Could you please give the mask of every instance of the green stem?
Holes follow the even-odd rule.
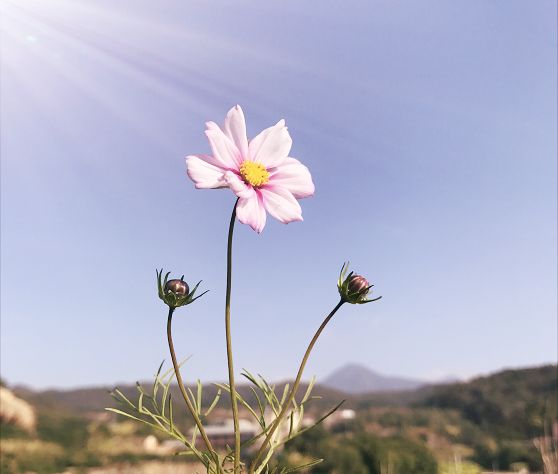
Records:
[[[175,374],[179,387],[188,409],[190,412],[199,430],[205,444],[209,452],[213,455],[217,470],[220,471],[220,467],[218,456],[216,452],[213,448],[210,441],[207,436],[201,421],[188,395],[181,376],[180,369],[176,356],[172,336],[172,318],[175,308],[169,307],[169,310],[167,324],[167,336],[169,348],[174,369]]]
[[[345,300],[340,300],[339,302],[324,320],[314,335],[305,353],[301,363],[294,383],[290,393],[279,414],[273,423],[267,435],[250,466],[249,473],[252,474],[255,470],[263,455],[267,446],[270,442],[273,435],[279,426],[286,414],[298,390],[305,366],[312,350],[317,340],[326,326],[340,307],[344,304]]]
[[[231,403],[233,418],[235,442],[234,457],[234,473],[240,473],[240,438],[238,412],[237,397],[235,385],[232,348],[230,314],[231,286],[232,276],[232,248],[234,225],[236,218],[237,199],[232,212],[229,227],[227,249],[227,275],[226,292],[225,315],[226,343],[227,351],[228,371]]]

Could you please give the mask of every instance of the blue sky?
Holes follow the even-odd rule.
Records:
[[[232,320],[236,367],[262,373],[272,380],[291,376],[314,330],[337,301],[335,282],[342,262],[349,258],[354,269],[367,276],[383,299],[371,305],[342,308],[319,342],[306,372],[322,377],[347,362],[359,362],[381,372],[433,379],[451,374],[464,377],[508,367],[534,365],[557,360],[556,159],[556,3],[552,1],[365,1],[333,2],[162,1],[6,0],[2,6],[1,132],[2,172],[1,374],[9,383],[67,387],[148,379],[167,354],[164,335],[166,311],[155,292],[155,268],[164,267],[212,291],[175,316],[175,340],[180,357],[191,355],[185,377],[213,380],[226,378],[223,320],[226,230],[234,198],[229,190],[199,191],[185,176],[184,155],[210,151],[203,133],[206,120],[221,122],[231,105],[243,105],[250,137],[284,117],[294,142],[291,154],[310,167],[316,186],[316,196],[302,201],[304,222],[285,226],[271,219],[261,236],[238,224],[235,237]]]

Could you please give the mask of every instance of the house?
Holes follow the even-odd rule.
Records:
[[[219,423],[205,426],[205,431],[211,443],[215,449],[224,449],[228,446],[230,447],[234,446],[235,441],[234,436],[234,424],[232,419],[226,419]],[[239,427],[241,443],[248,441],[260,432],[260,426],[257,424],[245,419],[239,419]],[[203,441],[198,433],[196,440],[196,445],[202,447]],[[194,432],[194,427],[188,431],[189,436],[192,436]]]

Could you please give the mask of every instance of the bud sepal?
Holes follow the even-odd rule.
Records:
[[[168,279],[170,272],[168,272],[163,276],[163,269],[156,271],[157,275],[158,291],[159,298],[170,308],[173,309],[190,304],[202,296],[210,290],[207,290],[199,295],[194,297],[195,293],[201,282],[201,280],[196,284],[192,291],[189,291],[189,286],[184,280],[184,275],[179,279]]]
[[[338,290],[342,300],[345,302],[353,304],[363,304],[372,302],[381,299],[381,296],[376,298],[370,299],[367,298],[371,289],[375,285],[370,285],[366,279],[360,275],[356,275],[351,271],[347,276],[347,272],[349,267],[349,262],[345,262],[342,267],[338,281]]]

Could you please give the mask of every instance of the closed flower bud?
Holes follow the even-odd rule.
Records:
[[[162,275],[163,269],[157,271],[158,289],[159,298],[172,310],[182,306],[188,305],[207,292],[207,291],[196,297],[194,295],[201,281],[197,283],[193,290],[190,293],[188,284],[182,279],[185,278],[167,280],[170,272],[163,277]]]
[[[376,301],[381,298],[381,296],[373,299],[368,299],[366,298],[370,291],[373,285],[370,285],[367,279],[360,275],[356,275],[351,272],[347,275],[348,263],[345,263],[342,267],[338,282],[338,290],[342,300],[352,304],[362,304]]]
[[[370,286],[368,281],[363,277],[359,275],[353,275],[349,280],[348,285],[348,289],[350,293],[357,293],[363,296],[367,294],[369,291]]]
[[[189,288],[187,284],[182,280],[176,279],[172,279],[167,282],[164,287],[165,293],[170,292],[174,293],[177,296],[186,296],[189,292]]]

